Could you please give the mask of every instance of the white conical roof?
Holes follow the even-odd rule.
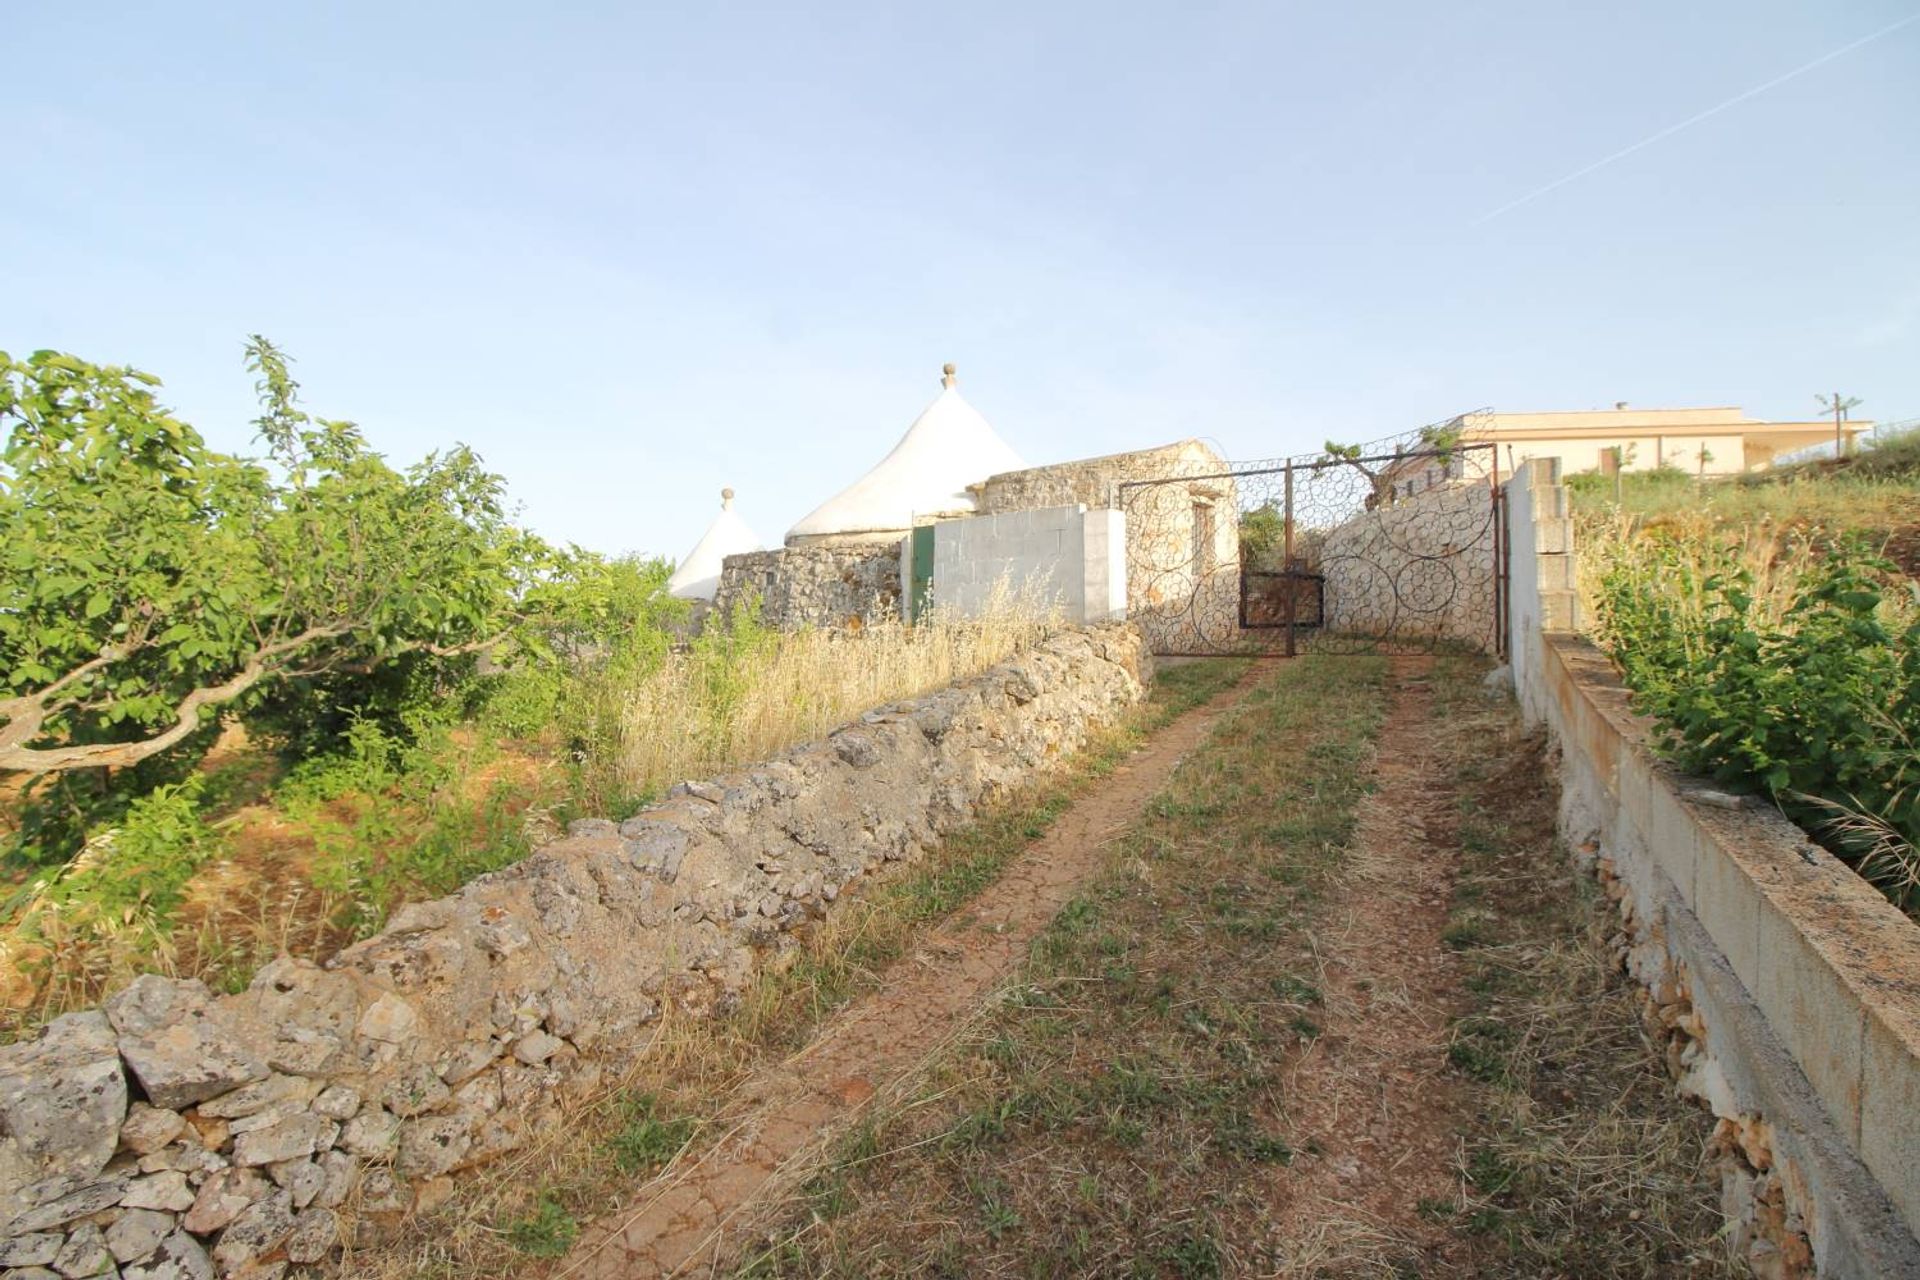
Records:
[[[895,534],[931,517],[973,514],[976,504],[966,488],[998,473],[1024,469],[1026,465],[977,411],[962,398],[955,386],[951,364],[946,367],[942,391],[913,423],[891,452],[864,476],[798,522],[787,534],[788,543],[821,537]]]
[[[712,601],[717,592],[725,556],[763,550],[761,542],[733,509],[734,490],[727,488],[721,491],[721,511],[665,584],[667,592],[676,598]]]

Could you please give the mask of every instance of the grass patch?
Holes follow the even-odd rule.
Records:
[[[514,1220],[508,1225],[506,1236],[509,1245],[519,1253],[538,1258],[557,1258],[563,1256],[573,1245],[579,1235],[579,1224],[551,1194],[541,1193],[531,1213]]]
[[[1097,1275],[1214,1276],[1258,1266],[1228,1243],[1254,1237],[1296,1152],[1279,1120],[1285,1059],[1318,1031],[1319,988],[1293,971],[1307,953],[1299,895],[1340,868],[1369,779],[1368,756],[1385,714],[1385,662],[1348,658],[1280,664],[1214,732],[1114,847],[1109,864],[1035,941],[1021,978],[906,1101],[877,1115],[858,1152],[844,1143],[816,1185],[832,1191],[834,1214],[797,1216],[748,1273],[780,1276]]]
[[[1487,702],[1472,679],[1435,679],[1436,718],[1453,726],[1450,763],[1461,815],[1462,864],[1447,941],[1462,957],[1466,1007],[1452,1028],[1447,1057],[1474,1095],[1462,1113],[1478,1117],[1462,1135],[1461,1193],[1455,1200],[1422,1202],[1421,1216],[1448,1224],[1462,1241],[1466,1274],[1498,1276],[1728,1276],[1740,1274],[1719,1242],[1718,1183],[1702,1163],[1712,1117],[1675,1097],[1663,1064],[1641,1032],[1637,996],[1603,944],[1604,904],[1555,843],[1555,788],[1540,739],[1521,733],[1510,704]]]

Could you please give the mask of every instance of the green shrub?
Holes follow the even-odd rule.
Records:
[[[1601,622],[1638,704],[1658,721],[1664,750],[1678,766],[1736,789],[1763,791],[1910,913],[1920,909],[1920,754],[1914,736],[1920,713],[1920,595],[1891,565],[1856,542],[1843,541],[1808,562],[1785,609],[1761,607],[1738,547],[1724,547],[1701,573],[1701,551],[1653,538],[1642,555],[1617,563],[1601,581]]]
[[[82,854],[53,877],[36,882],[38,905],[58,908],[71,919],[96,918],[127,920],[137,913],[149,917],[161,934],[166,932],[187,880],[223,847],[218,832],[208,825],[198,807],[207,779],[196,774],[180,784],[162,784],[130,803],[118,825],[93,832]]]

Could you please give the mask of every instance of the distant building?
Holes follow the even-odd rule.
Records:
[[[1750,418],[1739,408],[1634,409],[1623,405],[1607,410],[1485,414],[1463,423],[1462,440],[1496,443],[1502,472],[1510,473],[1512,465],[1536,457],[1559,457],[1566,474],[1596,471],[1611,474],[1615,449],[1619,449],[1621,469],[1638,472],[1667,466],[1693,474],[1725,475],[1765,469],[1779,456],[1835,439],[1832,421],[1769,422]],[[1844,430],[1853,438],[1872,430],[1871,421],[1844,423]]]
[[[1503,478],[1530,458],[1559,457],[1564,474],[1638,472],[1667,468],[1693,475],[1722,476],[1766,469],[1784,454],[1834,441],[1833,421],[1770,422],[1750,418],[1738,407],[1635,409],[1622,404],[1608,410],[1503,413],[1485,412],[1458,417],[1440,428],[1457,431],[1460,443],[1495,445],[1493,459],[1480,449],[1447,458],[1416,457],[1389,466],[1382,485],[1391,495],[1403,497],[1461,479],[1480,479],[1491,462]],[[1850,443],[1874,429],[1872,421],[1852,421],[1842,424]]]
[[[1030,468],[959,393],[952,365],[947,365],[940,392],[876,466],[795,524],[774,550],[745,549],[723,556],[708,597],[723,614],[750,600],[769,625],[857,628],[891,616],[917,617],[930,608],[958,617],[977,616],[1004,590],[1045,597],[1073,622],[1102,621],[1192,598],[1202,587],[1223,592],[1238,557],[1238,514],[1227,464],[1211,447],[1193,439],[1147,450]],[[1124,485],[1147,479],[1162,481],[1148,493],[1155,519],[1131,528],[1120,510]],[[694,580],[706,587],[713,567],[703,561]],[[1144,511],[1145,498],[1128,504]]]

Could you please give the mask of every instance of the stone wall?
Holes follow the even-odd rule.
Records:
[[[1101,508],[1122,506],[1120,487],[1124,483],[1225,472],[1230,466],[1209,444],[1190,438],[1170,445],[996,474],[977,488],[978,513],[987,514],[1072,505]]]
[[[509,1152],[560,1117],[559,1106],[646,1049],[663,1005],[699,1013],[729,1007],[762,962],[868,876],[917,858],[980,808],[1070,754],[1142,693],[1150,661],[1135,630],[1113,626],[1058,634],[974,680],[873,711],[828,737],[736,774],[679,785],[666,801],[625,822],[579,821],[566,837],[446,898],[404,908],[382,933],[322,965],[281,957],[237,995],[212,996],[201,983],[145,975],[94,1011],[70,1014],[0,1053],[0,1270],[21,1278],[119,1273],[126,1280],[268,1277],[326,1258],[346,1232],[375,1234],[450,1191],[454,1176]]]
[[[1681,1092],[1700,1101],[1720,1120],[1713,1143],[1732,1240],[1760,1277],[1920,1275],[1920,927],[1773,809],[1672,771],[1651,751],[1651,733],[1606,656],[1576,634],[1572,527],[1555,460],[1525,463],[1509,486],[1513,677],[1528,721],[1548,727],[1559,749],[1562,836],[1615,904],[1615,955],[1643,990],[1647,1030],[1664,1048]]]
[[[848,545],[808,545],[726,556],[713,607],[724,614],[748,598],[759,600],[762,620],[777,629],[790,630],[802,627],[858,627],[901,612],[901,545],[897,541]]]
[[[1305,535],[1297,543],[1310,568],[1325,575],[1325,626],[1330,632],[1401,639],[1456,640],[1491,652],[1495,646],[1495,526],[1490,485],[1479,481],[1438,487],[1362,513],[1320,534]]]

